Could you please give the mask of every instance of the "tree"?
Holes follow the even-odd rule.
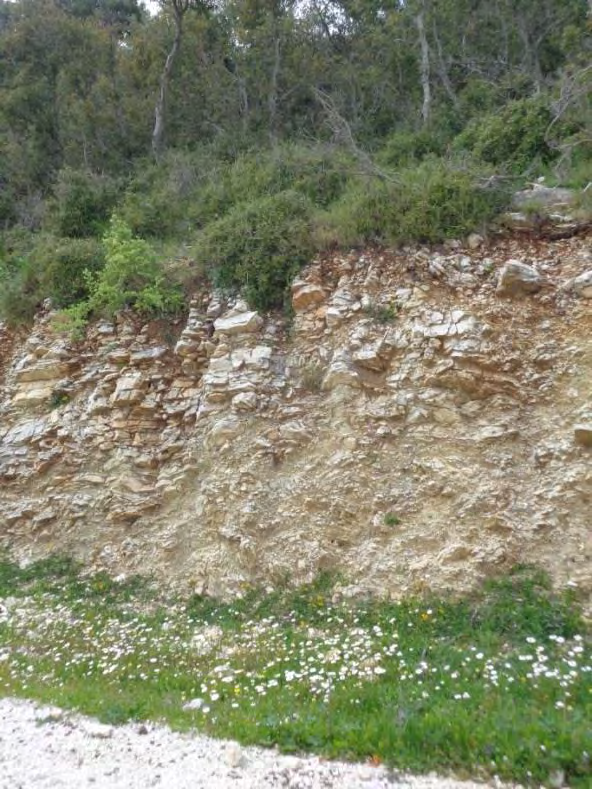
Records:
[[[174,36],[172,44],[168,52],[160,78],[159,90],[154,112],[154,123],[152,137],[152,151],[155,158],[159,158],[163,150],[165,138],[165,132],[167,105],[167,101],[173,69],[181,48],[184,28],[183,24],[186,13],[191,9],[203,12],[209,11],[213,4],[207,0],[161,0],[161,9],[172,18],[174,29]]]

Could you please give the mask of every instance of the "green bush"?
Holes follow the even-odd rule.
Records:
[[[50,246],[46,242],[37,249],[34,256],[35,264],[41,275],[40,280],[43,291],[51,299],[54,306],[59,308],[66,307],[88,296],[88,272],[97,273],[103,266],[105,261],[103,248],[99,240],[92,238],[87,239],[56,239]]]
[[[429,158],[418,166],[401,171],[396,180],[360,179],[352,183],[346,193],[317,221],[317,243],[322,246],[330,245],[353,246],[376,242],[395,244],[409,242],[435,243],[448,238],[461,237],[489,222],[507,202],[509,196],[496,188],[486,188],[481,185],[484,173],[467,166],[458,166],[444,160]]]
[[[59,173],[49,205],[49,227],[59,236],[75,238],[100,237],[105,230],[119,195],[119,185],[110,177],[95,174],[91,172],[66,168]]]
[[[549,147],[545,136],[552,118],[551,111],[546,100],[538,97],[512,101],[499,110],[470,122],[467,127],[454,141],[454,148],[459,151],[468,151],[479,160],[513,173],[522,173],[528,170],[533,164],[548,163],[556,156],[556,152]]]
[[[198,153],[170,152],[157,163],[152,160],[142,160],[137,163],[135,174],[122,201],[119,211],[122,218],[130,227],[134,233],[143,237],[158,238],[168,238],[186,233],[190,226],[189,214],[195,199],[199,200],[202,190],[207,187],[207,180],[214,165]]]
[[[287,287],[299,269],[309,260],[313,250],[310,219],[312,208],[310,202],[304,196],[293,191],[287,191],[270,197],[260,198],[247,204],[237,206],[221,219],[212,223],[197,237],[194,254],[198,264],[202,263],[210,273],[217,288],[242,293],[253,308],[265,310],[281,306],[284,302]]]
[[[387,138],[377,156],[378,163],[386,167],[397,168],[421,161],[430,155],[443,155],[447,143],[442,134],[429,129],[423,129],[418,131],[396,132]]]
[[[110,317],[126,306],[130,306],[143,313],[152,314],[175,312],[182,307],[183,299],[178,289],[165,281],[165,276],[154,251],[148,242],[133,236],[130,228],[121,219],[114,217],[103,239],[105,266],[98,272],[85,271],[85,276],[88,292],[88,297],[69,308],[63,314],[74,331],[83,327],[88,317],[100,315]]]
[[[121,210],[122,217],[136,233],[144,237],[171,237],[186,234],[192,228],[203,228],[213,221],[217,221],[238,206],[289,190],[297,191],[318,206],[327,206],[344,191],[353,164],[344,153],[320,146],[286,145],[275,150],[244,154],[232,162],[208,159],[201,153],[172,152],[158,164],[144,163],[126,193]]]
[[[291,190],[304,195],[315,205],[326,206],[336,199],[343,191],[353,167],[352,161],[342,152],[321,146],[287,145],[281,148],[239,158],[228,171],[226,185],[231,204],[237,204],[248,199],[252,199]]]
[[[15,204],[16,196],[10,186],[8,179],[4,178],[0,171],[0,228],[9,227],[14,221],[16,215],[15,208]]]
[[[93,239],[60,239],[48,234],[30,234],[14,231],[5,234],[3,246],[0,252],[0,316],[12,324],[29,322],[44,299],[50,298],[55,307],[66,307],[86,297],[88,290],[86,272],[96,272],[104,265],[104,255],[100,241]]]

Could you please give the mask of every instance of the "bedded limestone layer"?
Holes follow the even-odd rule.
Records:
[[[114,573],[153,572],[163,580],[213,594],[233,592],[250,583],[287,577],[303,582],[325,568],[340,569],[357,589],[371,588],[398,594],[428,587],[462,589],[517,562],[537,562],[549,570],[557,583],[592,589],[592,256],[589,237],[548,242],[504,239],[489,243],[473,235],[464,246],[329,255],[314,262],[293,285],[293,320],[256,314],[241,302],[206,293],[196,294],[186,322],[142,325],[131,313],[91,326],[83,343],[57,332],[50,311],[40,313],[29,335],[0,330],[0,530],[2,542],[23,560],[59,550]]]

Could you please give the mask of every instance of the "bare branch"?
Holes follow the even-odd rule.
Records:
[[[332,98],[325,92],[317,88],[313,88],[313,94],[325,113],[326,120],[333,134],[335,141],[351,152],[361,166],[364,173],[392,183],[400,183],[399,179],[394,175],[383,170],[376,165],[368,154],[359,147],[354,137],[350,126],[346,119],[341,115]]]

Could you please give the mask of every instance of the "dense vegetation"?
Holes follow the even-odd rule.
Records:
[[[154,16],[134,0],[0,0],[0,317],[27,321],[44,297],[74,312],[75,321],[131,303],[146,311],[176,310],[195,279],[206,274],[221,288],[242,289],[257,308],[280,307],[288,279],[316,249],[376,242],[437,241],[486,226],[518,184],[545,175],[549,183],[585,187],[592,179],[592,25],[588,0],[164,0]],[[188,268],[169,265],[179,256],[193,261]],[[137,254],[145,255],[140,274],[133,273]]]
[[[592,675],[590,639],[573,593],[555,594],[542,572],[523,566],[491,582],[467,600],[419,599],[396,603],[376,600],[338,601],[331,577],[320,577],[314,584],[297,589],[279,586],[272,594],[249,588],[230,604],[198,596],[170,599],[140,579],[113,581],[103,574],[82,577],[71,561],[53,558],[23,568],[0,560],[0,595],[7,603],[0,615],[0,694],[21,695],[84,711],[113,724],[131,720],[165,721],[179,730],[191,727],[247,743],[276,744],[285,751],[305,750],[421,771],[435,769],[517,780],[523,785],[589,787],[592,776],[590,727]]]

